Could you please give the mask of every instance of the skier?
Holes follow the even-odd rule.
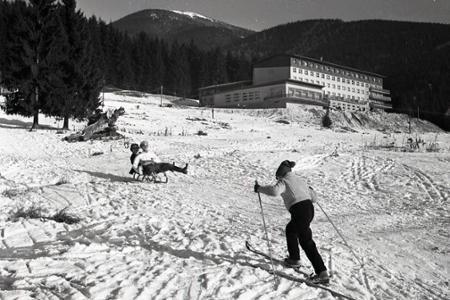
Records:
[[[310,228],[310,224],[314,216],[314,208],[310,189],[305,180],[293,173],[291,169],[295,166],[295,162],[286,160],[281,163],[276,172],[277,183],[275,185],[261,186],[255,183],[254,190],[257,193],[262,193],[271,196],[281,196],[287,209],[291,215],[291,219],[286,228],[286,237],[289,256],[283,262],[289,267],[300,267],[300,256],[298,244],[299,243],[314,268],[315,273],[310,276],[311,282],[325,284],[329,283],[330,279],[322,258],[318,252],[316,245],[312,238],[312,232]]]

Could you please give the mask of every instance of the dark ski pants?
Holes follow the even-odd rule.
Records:
[[[296,260],[300,259],[299,247],[298,246],[299,243],[314,268],[316,274],[318,274],[326,269],[322,258],[318,252],[316,245],[312,238],[312,232],[310,228],[310,224],[314,217],[314,206],[310,200],[306,200],[295,204],[290,208],[291,220],[286,227],[286,235],[289,257]]]
[[[147,175],[149,175],[153,173],[161,173],[169,171],[176,172],[185,173],[186,169],[178,167],[173,164],[167,163],[153,163],[149,164],[143,165],[143,173]]]

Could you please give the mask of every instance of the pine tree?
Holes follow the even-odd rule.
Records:
[[[46,114],[63,118],[63,129],[69,129],[69,118],[84,119],[94,110],[100,105],[99,100],[99,86],[101,81],[101,76],[92,58],[93,54],[92,48],[94,47],[90,42],[90,38],[87,21],[79,10],[76,10],[76,4],[75,0],[63,0],[61,5],[58,10],[61,21],[62,39],[60,39],[58,45],[64,52],[64,56],[62,61],[55,72],[59,76],[52,82],[58,82],[59,84],[52,84],[52,93],[58,96],[49,98],[43,110]],[[95,90],[93,95],[91,89]]]
[[[28,6],[20,1],[14,3],[9,20],[8,39],[8,58],[5,68],[4,80],[6,85],[12,89],[19,91],[6,104],[8,113],[18,113],[28,116],[33,116],[33,124],[31,129],[36,129],[39,125],[39,112],[45,104],[48,99],[54,95],[51,90],[52,82],[55,76],[54,69],[61,59],[60,50],[56,44],[59,37],[59,26],[56,11],[55,0],[30,0]],[[7,106],[16,103],[16,107],[9,107]]]
[[[2,86],[2,85],[4,69],[5,64],[6,52],[6,45],[7,41],[6,32],[7,24],[6,20],[7,16],[7,2],[3,0],[1,0],[0,3],[0,90]]]

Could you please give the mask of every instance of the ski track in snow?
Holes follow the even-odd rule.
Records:
[[[132,97],[107,94],[107,107],[124,106],[127,112],[117,123],[131,141],[149,140],[151,146],[162,159],[179,164],[189,162],[189,176],[169,173],[169,184],[136,183],[129,176],[129,154],[122,141],[77,143],[66,143],[51,129],[30,133],[21,128],[0,128],[0,299],[335,299],[330,293],[282,278],[275,279],[268,271],[270,262],[247,251],[244,245],[245,239],[264,250],[266,245],[257,197],[252,191],[255,178],[263,185],[273,182],[275,169],[283,159],[296,160],[295,172],[305,177],[317,191],[322,205],[365,264],[362,269],[317,205],[312,230],[318,247],[333,276],[331,288],[357,299],[450,299],[448,283],[450,261],[449,206],[449,152],[413,154],[362,150],[359,135],[322,130],[302,123],[280,124],[274,122],[275,112],[218,110],[214,121],[206,109],[181,107],[159,108],[159,98],[139,98],[139,109]],[[273,253],[280,259],[286,255],[284,229],[289,219],[281,199],[262,196]],[[43,219],[10,219],[18,207],[41,207],[43,214],[50,215],[64,208],[82,218],[81,223],[70,225]],[[293,276],[303,276],[294,271],[277,266],[278,270]],[[166,128],[172,129],[172,136],[155,136]],[[304,271],[310,273],[312,269],[303,254]],[[209,136],[201,137],[193,135],[199,130],[206,130]],[[449,135],[440,135],[449,145]],[[5,116],[1,117],[16,120],[17,116]],[[90,156],[100,150],[104,155]],[[337,148],[338,156],[329,155]],[[228,123],[231,129],[226,129],[222,123]],[[51,119],[42,119],[51,125]]]

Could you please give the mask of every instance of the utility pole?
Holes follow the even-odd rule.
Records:
[[[163,104],[162,96],[163,94],[163,85],[161,85],[160,94],[160,105],[162,108]]]

